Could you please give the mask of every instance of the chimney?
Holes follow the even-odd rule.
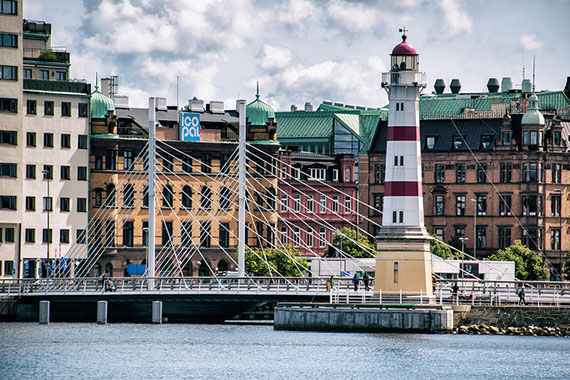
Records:
[[[522,93],[528,93],[532,92],[532,85],[530,79],[523,79],[522,83],[521,84]]]
[[[510,77],[503,77],[501,83],[501,91],[504,92],[509,92],[512,88],[512,81]]]
[[[110,78],[102,78],[101,81],[101,85],[100,92],[109,97],[110,95],[110,82],[111,82]]]
[[[204,112],[204,101],[196,98],[194,98],[189,100],[189,107],[188,107],[191,112]]]
[[[454,94],[458,94],[461,88],[461,84],[459,80],[460,79],[452,79],[450,86],[451,92]]]
[[[214,114],[222,114],[225,112],[224,109],[224,102],[222,101],[210,101],[209,106],[209,110]]]
[[[434,84],[434,88],[436,92],[436,94],[442,94],[445,89],[445,83],[443,79],[436,79],[435,83]]]
[[[291,113],[292,112],[296,112],[298,109],[296,105],[292,104],[290,108]]]
[[[115,107],[119,109],[128,109],[129,107],[129,100],[128,96],[124,95],[115,95],[114,98]]]
[[[156,100],[156,109],[159,111],[167,111],[166,98],[157,97]]]
[[[497,79],[498,78],[489,78],[487,85],[488,92],[491,93],[497,93],[499,89],[499,83]]]
[[[305,111],[313,111],[313,106],[311,102],[306,102],[305,105]]]

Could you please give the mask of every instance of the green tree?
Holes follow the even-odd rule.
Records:
[[[433,239],[430,242],[430,249],[431,253],[444,259],[453,258],[461,258],[461,253],[450,248],[438,239],[437,235],[432,235]]]
[[[290,244],[281,248],[267,249],[253,248],[247,247],[245,260],[246,272],[256,276],[270,276],[278,273],[286,277],[299,277],[304,275],[308,270],[308,265],[306,259],[300,256],[300,250],[293,248]]]
[[[356,231],[346,227],[343,227],[342,229],[334,234],[332,246],[330,246],[325,250],[324,257],[338,257],[339,255],[337,249],[343,252],[342,256],[346,255],[355,258],[374,258],[376,254],[375,244],[369,238],[363,234],[357,234]]]
[[[570,259],[569,259],[564,263],[563,268],[563,275],[565,275],[567,279],[570,279]]]
[[[56,53],[51,49],[46,49],[41,53],[40,58],[45,61],[56,61],[57,59]]]
[[[514,244],[503,250],[499,250],[494,254],[488,257],[486,260],[499,261],[515,261],[515,277],[522,280],[537,280],[546,279],[548,275],[548,270],[542,266],[543,259],[533,251],[523,245],[520,240],[516,240]]]

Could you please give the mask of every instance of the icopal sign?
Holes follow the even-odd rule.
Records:
[[[180,137],[181,141],[200,141],[200,115],[191,113],[181,113],[180,118]]]

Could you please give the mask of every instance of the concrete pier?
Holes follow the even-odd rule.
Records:
[[[160,301],[153,301],[152,304],[152,323],[159,324],[163,323],[162,322],[162,302]]]
[[[49,324],[50,318],[50,301],[40,301],[39,304],[39,324]]]
[[[97,323],[100,324],[107,324],[108,306],[108,302],[106,301],[98,301],[97,304]]]
[[[278,330],[338,331],[362,331],[366,332],[381,331],[424,332],[446,331],[453,329],[453,311],[442,307],[414,305],[363,305],[345,304],[341,306],[336,304],[324,305],[279,305],[275,308],[274,319],[274,328]]]

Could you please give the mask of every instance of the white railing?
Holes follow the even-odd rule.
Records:
[[[396,71],[394,72],[386,72],[382,73],[382,87],[390,86],[407,85],[413,85],[417,87],[427,87],[426,78],[426,73],[414,71]]]

